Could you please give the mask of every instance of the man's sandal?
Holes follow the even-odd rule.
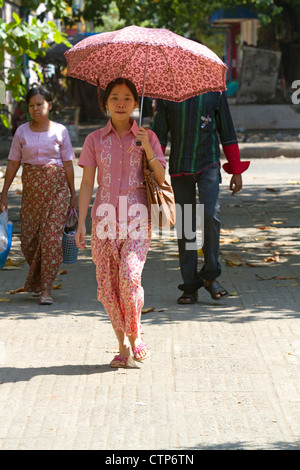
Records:
[[[121,355],[116,355],[112,361],[111,360],[110,367],[115,368],[123,368],[127,367],[129,359]]]
[[[141,342],[137,347],[133,348],[132,347],[133,357],[134,360],[139,362],[144,360],[150,356],[150,352],[144,341],[141,341]],[[146,354],[144,356],[140,357],[137,356],[143,351],[145,351]]]
[[[228,296],[228,292],[222,287],[218,281],[215,280],[210,283],[210,284],[206,286],[207,285],[204,286],[206,290],[210,293],[211,297],[215,300],[219,300]]]
[[[185,292],[177,299],[177,303],[179,304],[183,304],[190,305],[196,303],[198,299],[198,291],[196,290],[191,293]]]

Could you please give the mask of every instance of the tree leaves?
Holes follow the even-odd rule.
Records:
[[[4,55],[5,51],[11,57],[9,65],[7,66],[4,74],[0,78],[5,80],[6,90],[12,92],[12,96],[16,101],[20,101],[26,93],[26,85],[25,72],[22,60],[24,54],[34,61],[37,57],[45,54],[45,50],[50,47],[49,42],[63,43],[69,47],[71,46],[67,39],[65,34],[60,32],[53,21],[43,22],[36,18],[32,18],[29,22],[24,21],[15,11],[12,15],[14,20],[7,23],[0,17],[0,63],[4,63]],[[39,65],[34,66],[41,82],[43,77]],[[57,1],[53,0],[53,7],[55,10]],[[50,6],[48,1],[47,9],[49,10]],[[41,2],[37,1],[35,7]],[[65,2],[62,3],[66,6]],[[29,7],[34,5],[28,5]]]

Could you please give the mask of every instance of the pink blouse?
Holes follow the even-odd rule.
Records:
[[[8,158],[10,160],[19,161],[23,164],[40,165],[52,165],[63,166],[63,162],[72,160],[75,156],[67,129],[66,127],[59,123],[53,122],[49,130],[44,132],[35,132],[30,129],[29,122],[26,122],[18,127],[14,136]]]
[[[97,192],[91,213],[92,217],[96,217],[97,208],[103,204],[110,204],[116,209],[116,213],[120,215],[119,208],[122,212],[128,210],[133,204],[144,204],[147,208],[147,200],[142,165],[143,148],[136,145],[136,135],[139,127],[134,119],[131,128],[125,135],[120,138],[109,121],[105,127],[97,130],[88,135],[83,146],[78,164],[82,167],[89,166],[98,168],[97,179],[98,187]],[[155,133],[148,129],[149,140],[155,154],[164,167],[167,165],[158,139]],[[119,196],[124,196],[121,204]],[[122,217],[126,217],[124,212]]]

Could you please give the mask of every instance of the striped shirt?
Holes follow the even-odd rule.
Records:
[[[226,96],[221,92],[209,92],[191,98],[180,103],[163,100],[158,100],[156,110],[154,117],[152,129],[158,137],[162,147],[166,147],[168,142],[169,133],[170,131],[171,147],[169,165],[169,169],[170,175],[174,176],[184,174],[191,174],[200,172],[210,165],[219,163],[220,159],[220,142],[225,149],[227,159],[229,149],[238,149],[236,136]]]

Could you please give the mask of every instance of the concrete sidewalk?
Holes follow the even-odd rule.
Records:
[[[96,297],[95,269],[91,259],[90,248],[80,254],[76,264],[60,266],[68,273],[58,275],[53,293],[55,302],[52,306],[39,306],[38,300],[25,293],[10,295],[9,291],[22,287],[28,270],[25,263],[0,272],[0,450],[47,449],[161,450],[186,451],[205,449],[298,449],[300,445],[300,338],[299,307],[300,303],[299,276],[300,249],[299,232],[299,176],[291,162],[291,173],[283,177],[281,171],[274,180],[274,165],[266,165],[267,171],[255,172],[255,166],[244,179],[245,185],[241,193],[233,197],[227,189],[229,178],[224,172],[220,198],[223,223],[221,244],[222,282],[231,295],[227,299],[217,302],[212,300],[207,292],[199,290],[199,302],[191,307],[176,304],[179,293],[177,286],[180,281],[176,240],[154,238],[144,270],[145,308],[155,307],[154,311],[142,315],[143,335],[153,355],[144,363],[129,369],[111,369],[108,364],[116,353],[116,341],[108,318]],[[17,180],[10,193],[10,215],[14,222],[14,240],[10,257],[14,262],[22,259],[18,237],[19,184]],[[80,183],[80,169],[76,167],[76,188]]]

